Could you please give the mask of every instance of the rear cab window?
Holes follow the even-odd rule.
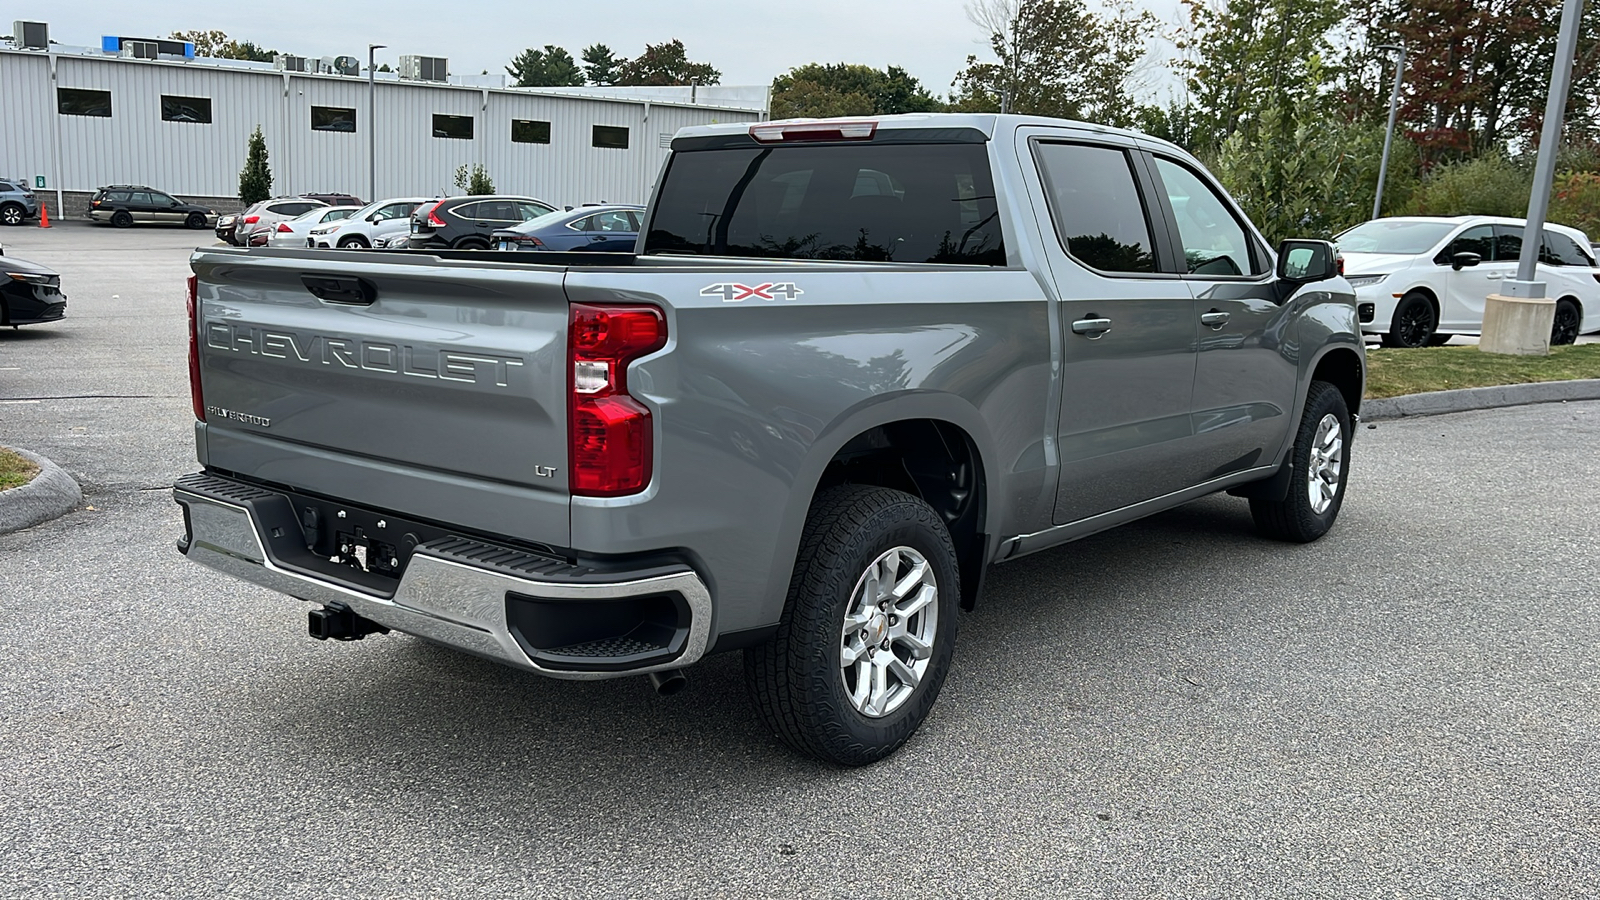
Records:
[[[762,144],[732,136],[698,140],[672,154],[647,230],[643,254],[678,254],[812,260],[955,264],[1001,266],[1007,262],[986,146],[981,140],[947,144],[889,129],[870,142]]]

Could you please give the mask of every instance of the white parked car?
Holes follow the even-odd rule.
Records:
[[[325,208],[328,204],[314,198],[300,197],[282,197],[258,202],[240,213],[235,226],[234,243],[239,246],[266,246],[278,223],[300,216],[315,209]]]
[[[381,239],[385,241],[396,234],[409,232],[411,215],[418,205],[431,198],[393,198],[374,202],[362,207],[343,221],[317,226],[309,234],[313,246],[323,248],[371,248]]]
[[[1515,278],[1525,227],[1524,220],[1483,216],[1455,217],[1397,217],[1372,220],[1345,231],[1335,238],[1345,262],[1345,276],[1355,290],[1363,333],[1378,336],[1386,347],[1416,347],[1444,344],[1451,336],[1480,334],[1487,295],[1500,292],[1501,281]],[[1546,296],[1557,300],[1551,344],[1572,344],[1579,334],[1600,331],[1600,276],[1588,237],[1577,229],[1549,223],[1544,232],[1536,278],[1546,283]]]
[[[290,220],[279,222],[272,232],[268,241],[268,246],[305,248],[311,245],[309,235],[313,228],[342,221],[362,208],[358,206],[331,206],[314,209]]]

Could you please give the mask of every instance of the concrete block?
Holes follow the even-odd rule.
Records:
[[[1549,342],[1554,319],[1555,301],[1550,298],[1522,298],[1491,294],[1486,299],[1479,351],[1508,355],[1549,355]]]

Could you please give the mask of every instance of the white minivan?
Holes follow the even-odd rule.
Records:
[[[1355,290],[1363,334],[1377,336],[1386,347],[1417,347],[1443,344],[1454,335],[1479,335],[1487,296],[1499,292],[1501,281],[1515,278],[1526,222],[1518,219],[1483,216],[1401,217],[1374,219],[1342,232],[1335,238],[1345,262],[1345,276]],[[1544,231],[1536,278],[1546,283],[1546,296],[1557,300],[1551,344],[1572,344],[1579,334],[1600,331],[1600,269],[1596,269],[1587,235],[1576,229],[1549,223]]]

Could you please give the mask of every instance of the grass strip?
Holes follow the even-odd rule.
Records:
[[[0,448],[0,491],[29,483],[40,472],[39,467],[11,450]]]
[[[1374,399],[1426,392],[1514,384],[1600,378],[1600,343],[1552,347],[1550,356],[1510,356],[1482,352],[1475,346],[1404,349],[1374,349],[1368,351],[1368,372],[1365,397]]]

